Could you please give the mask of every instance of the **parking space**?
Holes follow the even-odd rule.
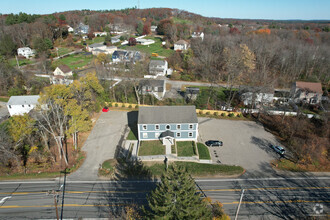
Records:
[[[82,150],[86,152],[87,156],[82,166],[75,172],[69,176],[69,180],[95,180],[99,177],[97,175],[98,173],[99,165],[103,163],[105,160],[114,158],[116,152],[117,146],[122,144],[125,128],[127,128],[127,112],[123,111],[114,111],[110,110],[109,112],[102,112],[89,136],[83,146]]]
[[[270,161],[279,157],[270,146],[272,144],[278,144],[275,137],[270,133],[264,130],[263,126],[251,121],[242,121],[226,120],[206,118],[199,118],[199,125],[200,141],[204,143],[209,140],[219,140],[223,141],[223,146],[219,147],[209,147],[213,162],[217,163],[235,165],[239,165],[246,169],[247,173],[255,175],[262,174],[271,175],[275,172],[270,165]]]

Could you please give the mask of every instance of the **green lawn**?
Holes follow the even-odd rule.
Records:
[[[192,175],[192,176],[196,176],[200,177],[214,175],[236,175],[241,174],[245,171],[244,170],[243,168],[239,166],[227,165],[205,164],[198,163],[192,162],[183,162],[179,161],[177,162],[173,162],[178,165],[185,166]],[[157,176],[161,175],[165,168],[165,166],[163,162],[154,164],[150,165],[147,165],[153,175]]]
[[[184,157],[185,156],[187,157],[197,155],[194,142],[192,141],[178,141],[176,142],[177,146],[177,154],[179,157],[182,156]]]
[[[171,18],[173,19],[174,23],[181,24],[192,24],[192,21],[184,19],[183,19],[176,17]]]
[[[57,56],[57,54],[60,56],[71,52],[75,50],[73,48],[59,47],[58,48],[58,54],[55,48],[52,53],[53,53],[53,55]]]
[[[18,62],[19,60],[19,65],[22,66],[34,63],[35,61],[27,59],[19,59]],[[9,59],[8,61],[11,66],[17,66],[17,62],[15,58],[11,58],[13,59]]]
[[[151,55],[153,53],[158,53],[159,56],[163,56],[168,57],[172,54],[174,53],[174,51],[170,49],[167,49],[163,48],[161,39],[160,38],[152,37],[145,37],[145,39],[151,39],[155,41],[155,43],[150,45],[141,45],[139,44],[135,46],[124,46],[123,49],[125,49],[138,50],[147,54],[147,55]]]
[[[64,64],[67,65],[73,70],[90,64],[93,59],[93,56],[91,55],[85,55],[82,53],[78,53],[80,54],[73,54],[57,60],[54,62],[56,67]]]
[[[8,97],[0,97],[0,101],[3,102],[8,102],[9,98],[10,97],[6,98]]]
[[[197,143],[197,146],[199,154],[199,159],[209,160],[211,159],[210,155],[209,150],[203,143]]]
[[[156,141],[142,141],[139,148],[139,152],[138,155],[140,156],[157,155],[164,155],[165,153],[165,146],[158,140],[154,140]]]
[[[137,138],[132,130],[131,129],[126,139],[129,140],[137,140]]]
[[[108,176],[114,173],[115,169],[115,167],[117,163],[116,159],[111,159],[107,160],[103,162],[101,167],[98,172],[99,176]]]
[[[103,36],[101,37],[96,37],[91,40],[86,40],[86,44],[101,43],[103,43],[105,41],[105,37]]]

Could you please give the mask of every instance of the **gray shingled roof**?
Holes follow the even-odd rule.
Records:
[[[141,106],[140,108],[139,106],[138,120],[138,124],[142,124],[173,123],[198,123],[195,106],[155,106],[145,107]]]
[[[159,87],[163,87],[164,85],[164,80],[158,80],[146,79],[142,79],[141,81],[140,79],[139,85],[142,86],[146,86]]]
[[[32,105],[38,104],[38,99],[41,97],[38,95],[32,95],[30,96],[11,96],[7,104],[8,105],[23,105],[34,104]]]
[[[153,66],[151,67],[155,66],[160,65],[165,65],[165,62],[167,61],[163,60],[151,60],[149,64],[149,66]]]

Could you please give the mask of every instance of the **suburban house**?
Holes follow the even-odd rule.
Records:
[[[148,79],[144,79],[139,81],[139,93],[143,95],[150,94],[157,98],[159,100],[161,100],[164,96],[166,92],[166,89],[165,80],[158,80]]]
[[[127,31],[129,29],[123,24],[108,24],[107,27],[109,27],[111,33],[116,34],[121,34]]]
[[[71,26],[67,25],[66,26],[68,29],[69,34],[70,33],[74,32],[74,30]]]
[[[152,32],[156,32],[157,26],[152,26],[150,27],[151,31]]]
[[[187,87],[185,93],[185,100],[189,101],[194,100],[196,100],[198,95],[200,91],[201,90],[197,87]]]
[[[298,81],[294,83],[293,83],[291,88],[291,92],[290,94],[294,102],[297,103],[303,102],[311,104],[317,104],[321,102],[323,92],[321,83],[305,82]]]
[[[259,105],[261,104],[265,105],[270,104],[273,102],[274,96],[274,89],[269,87],[251,87],[243,86],[245,87],[241,87],[239,92],[240,94],[240,98],[244,105],[251,105],[251,104],[255,105]]]
[[[165,76],[167,72],[168,68],[168,62],[165,60],[151,60],[149,64],[149,75],[145,75],[144,78],[157,78],[157,76]]]
[[[17,50],[17,54],[20,56],[24,56],[25,58],[29,58],[35,55],[35,51],[28,47],[21,47],[23,48],[18,48]]]
[[[146,107],[144,106],[140,106],[138,114],[138,141],[157,140],[161,140],[164,145],[173,145],[174,141],[197,141],[198,133],[198,123],[195,106],[150,106]]]
[[[136,42],[139,44],[144,45],[148,45],[153,44],[156,42],[154,40],[150,39],[136,38]]]
[[[106,47],[105,49],[94,49],[92,50],[92,54],[97,56],[98,54],[102,53],[109,54],[113,54],[115,50],[116,52],[117,48],[116,46],[108,46],[110,47]]]
[[[117,37],[111,37],[111,43],[113,44],[121,42],[120,41],[120,36],[115,36]]]
[[[93,32],[94,36],[97,37],[102,36],[106,36],[107,34],[107,32]]]
[[[112,60],[114,63],[123,62],[131,62],[136,63],[134,62],[138,61],[142,59],[142,56],[140,52],[138,51],[129,51],[121,50],[117,50],[113,52],[112,56]]]
[[[50,76],[50,83],[56,85],[62,84],[63,85],[68,85],[72,83],[73,83],[73,79],[69,79],[61,75],[53,75],[55,76]]]
[[[203,42],[204,38],[204,33],[202,32],[193,32],[192,36],[190,37],[195,38],[201,38]]]
[[[53,73],[55,77],[56,76],[59,75],[61,76],[68,77],[73,75],[72,70],[66,65],[60,65],[62,66],[58,66]]]
[[[96,49],[104,50],[107,46],[103,43],[93,43],[95,44],[88,45],[86,46],[86,50],[90,52],[91,52]]]
[[[188,42],[187,42],[183,40],[180,40],[175,43],[174,44],[174,50],[177,51],[184,51],[188,49],[189,47],[189,46]]]
[[[89,32],[89,26],[87,25],[83,25],[85,24],[81,23],[78,25],[79,26],[75,28],[74,33],[75,35],[88,34]]]
[[[35,108],[38,103],[39,95],[34,95],[30,96],[11,96],[8,102],[7,101],[7,106],[10,116],[18,115],[22,115],[26,113],[28,113],[33,109]]]

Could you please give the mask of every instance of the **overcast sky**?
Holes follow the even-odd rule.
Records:
[[[93,10],[120,9],[137,6],[140,1],[140,8],[150,8],[157,7],[176,8],[210,17],[231,18],[270,19],[297,19],[310,20],[319,19],[330,20],[330,0],[139,0],[52,0],[0,0],[0,13],[4,14],[24,12],[31,14],[46,14],[71,10],[89,9]]]

